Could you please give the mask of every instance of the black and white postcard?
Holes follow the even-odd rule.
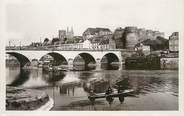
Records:
[[[52,116],[54,112],[57,115],[65,115],[66,111],[72,115],[77,111],[76,115],[81,115],[82,111],[87,111],[85,115],[114,115],[131,115],[178,116],[182,115],[184,100],[183,92],[182,59],[182,48],[183,20],[184,0],[2,0],[2,41],[1,46],[3,50],[1,54],[2,69],[1,76],[1,104],[2,116],[29,115],[34,111],[35,115],[45,115]],[[36,112],[38,111],[48,111],[46,112]],[[25,111],[30,111],[30,113],[24,112]],[[104,113],[98,111],[105,111]]]

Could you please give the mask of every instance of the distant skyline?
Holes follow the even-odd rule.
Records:
[[[6,0],[6,22],[7,40],[6,45],[10,39],[15,44],[19,45],[20,40],[24,44],[29,44],[33,41],[37,42],[42,41],[47,37],[50,39],[58,36],[58,29],[65,29],[73,27],[74,33],[76,35],[81,35],[89,27],[103,27],[111,29],[112,32],[116,27],[136,26],[139,28],[151,29],[156,31],[165,32],[166,38],[173,33],[171,32],[179,31],[180,13],[180,8],[181,0]]]

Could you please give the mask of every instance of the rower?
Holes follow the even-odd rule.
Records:
[[[106,91],[106,95],[108,95],[112,93],[113,93],[113,91],[111,87],[110,88],[110,85]]]
[[[93,105],[95,101],[95,97],[93,97],[95,94],[93,89],[90,89],[88,98],[91,102]]]
[[[110,103],[108,104],[112,104],[112,103],[114,99],[114,98],[109,95],[113,93],[112,87],[111,89],[110,85],[106,92],[106,100]]]
[[[118,93],[120,93],[124,92],[123,86],[122,85],[118,85]],[[124,102],[124,95],[122,94],[120,95],[119,96],[119,100],[121,104]]]

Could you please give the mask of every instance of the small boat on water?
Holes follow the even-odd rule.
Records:
[[[104,93],[100,93],[96,94],[92,92],[90,92],[90,96],[89,94],[88,98],[93,104],[97,98],[98,99],[105,98],[109,103],[110,104],[113,102],[114,98],[117,98],[115,97],[119,98],[120,103],[123,103],[124,102],[124,98],[128,96],[133,96],[134,90],[133,89],[121,90],[112,90],[111,88],[107,88],[109,89]]]

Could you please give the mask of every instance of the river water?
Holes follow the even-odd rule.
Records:
[[[51,97],[53,98],[55,102],[52,110],[178,110],[178,71],[174,70],[128,70],[116,70],[84,71],[73,71],[54,73],[43,72],[42,69],[22,70],[17,67],[6,67],[6,84],[9,85],[19,87],[32,88],[44,91]],[[124,85],[126,89],[131,89],[135,90],[135,96],[130,97],[126,97],[124,102],[122,105],[116,97],[111,105],[107,104],[109,103],[104,99],[100,99],[96,100],[94,105],[92,105],[88,98],[89,89],[92,87],[95,93],[103,93],[110,86],[114,87],[119,83]]]

